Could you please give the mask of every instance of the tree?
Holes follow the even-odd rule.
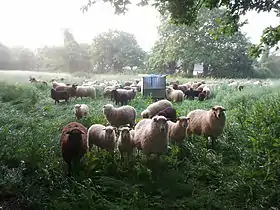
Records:
[[[193,74],[193,68],[195,63],[203,63],[204,65],[205,74],[210,73],[214,76],[223,76],[240,77],[251,76],[253,75],[252,62],[249,58],[248,51],[250,44],[246,37],[240,32],[235,33],[232,37],[224,36],[217,40],[212,37],[210,33],[218,27],[217,19],[223,17],[224,11],[217,9],[211,11],[207,9],[200,10],[200,12],[195,26],[191,27],[181,26],[176,25],[169,22],[169,17],[165,15],[159,28],[159,32],[160,38],[152,50],[148,63],[149,68],[155,71],[168,72],[173,72],[177,69],[180,68],[189,75]]]
[[[37,49],[36,59],[37,61],[37,69],[42,69],[48,71],[60,71],[58,70],[66,71],[67,69],[65,63],[67,62],[66,53],[66,52],[63,46],[61,47],[46,47]]]
[[[139,67],[143,64],[145,53],[140,47],[137,42],[135,36],[126,32],[114,30],[110,30],[110,31],[102,33],[96,36],[93,41],[91,51],[91,55],[94,68],[96,72],[107,72],[111,71],[120,72],[123,70],[123,67],[128,66],[132,68],[135,66]]]
[[[0,69],[11,69],[12,58],[12,54],[9,48],[6,46],[0,43]]]
[[[11,51],[13,59],[13,67],[14,69],[29,70],[34,70],[36,66],[36,58],[34,53],[30,50],[26,48],[18,47],[16,48],[11,48]]]
[[[234,0],[231,1],[227,0],[152,0],[154,1],[146,0],[142,0],[136,5],[141,6],[150,4],[158,9],[161,14],[169,13],[171,17],[171,21],[176,24],[185,24],[190,25],[194,24],[198,16],[199,12],[202,8],[207,8],[211,10],[218,8],[225,8],[225,14],[224,18],[220,20],[220,27],[216,34],[220,36],[227,33],[232,35],[233,33],[238,32],[238,28],[246,22],[240,23],[240,16],[251,10],[254,10],[258,12],[264,11],[265,12],[276,11],[280,17],[280,2],[277,0],[257,0],[253,1],[249,0],[244,1]],[[280,39],[280,24],[276,27],[269,27],[264,30],[262,37],[258,45],[252,46],[251,51],[251,56],[259,56],[264,49],[265,45],[272,47],[276,45]],[[115,14],[124,14],[127,10],[127,6],[132,2],[128,0],[120,0],[116,1],[112,0],[103,0],[104,2],[108,2],[112,4],[115,9]],[[88,10],[88,9],[92,4],[96,3],[96,0],[88,0],[88,4],[81,8],[83,12]]]
[[[64,31],[64,46],[66,54],[66,64],[70,72],[83,71],[90,71],[91,67],[91,65],[89,65],[89,59],[88,61],[89,55],[86,47],[84,50],[75,40],[73,35],[68,31],[70,30],[66,29]]]

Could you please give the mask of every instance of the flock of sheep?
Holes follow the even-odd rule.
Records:
[[[198,100],[203,100],[209,98],[211,94],[210,88],[215,85],[209,84],[206,85],[203,81],[190,84],[179,85],[177,82],[169,84],[166,89],[167,99],[160,100],[149,105],[146,109],[141,112],[142,119],[136,124],[137,112],[133,106],[127,105],[135,96],[137,92],[141,91],[141,82],[138,80],[134,82],[128,82],[123,86],[119,85],[117,81],[106,84],[96,84],[96,82],[85,82],[81,85],[71,85],[56,81],[52,81],[51,97],[57,102],[63,99],[67,101],[72,97],[86,97],[97,98],[97,89],[102,88],[104,96],[110,96],[112,100],[118,105],[120,103],[121,107],[115,107],[111,104],[105,104],[102,108],[104,117],[110,125],[94,124],[87,128],[79,122],[72,122],[68,124],[62,129],[61,140],[62,155],[64,160],[68,165],[68,175],[71,176],[71,164],[74,159],[80,159],[95,146],[99,149],[104,149],[112,153],[117,148],[120,153],[122,160],[131,158],[136,151],[141,151],[146,155],[155,154],[159,156],[167,151],[169,144],[181,145],[185,139],[193,135],[193,134],[211,138],[213,147],[216,138],[222,134],[226,123],[225,108],[219,105],[214,106],[209,110],[196,109],[190,112],[185,116],[177,117],[176,111],[173,106],[172,102],[181,102],[184,98],[191,99],[198,98]],[[75,115],[78,120],[89,115],[89,107],[85,104],[75,104],[74,109]],[[237,89],[243,90],[238,84]]]

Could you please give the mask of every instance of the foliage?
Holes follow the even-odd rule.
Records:
[[[0,43],[0,69],[10,70],[8,69],[19,70],[17,69],[26,70],[33,70],[53,72],[58,72],[65,71],[74,74],[86,74],[94,72],[92,71],[99,72],[122,72],[125,67],[129,67],[130,71],[136,67],[143,67],[146,54],[140,47],[134,35],[121,31],[110,31],[97,35],[94,39],[92,44],[82,43],[78,43],[71,32],[67,28],[64,31],[64,46],[45,47],[36,49],[36,54],[25,48],[10,48]]]
[[[78,102],[87,104],[92,107],[89,118],[79,121],[87,127],[94,123],[106,123],[105,119],[101,112],[102,105],[110,101],[101,97],[96,100],[87,99],[70,101],[68,105],[62,102],[56,106],[49,96],[50,87],[45,88],[29,85],[15,85],[11,86],[1,83],[0,94],[1,98],[0,135],[0,197],[5,209],[127,209],[277,209],[279,205],[279,141],[279,120],[280,100],[279,87],[247,87],[241,92],[235,90],[225,86],[213,90],[213,98],[203,102],[186,100],[181,104],[174,105],[180,115],[185,115],[190,111],[197,108],[209,109],[212,105],[219,104],[226,107],[227,122],[224,134],[220,137],[215,151],[205,149],[205,140],[201,137],[195,137],[187,140],[182,148],[173,146],[169,154],[163,157],[158,164],[151,160],[147,162],[144,157],[139,156],[127,166],[121,164],[117,153],[113,157],[106,152],[94,150],[84,158],[81,165],[76,167],[73,179],[67,179],[65,164],[62,159],[59,142],[62,127],[68,123],[74,120],[73,105]],[[139,96],[131,102],[139,114],[146,106],[147,102]],[[22,100],[30,100],[29,106],[21,106],[17,102],[20,96]],[[7,100],[2,98],[20,90]],[[17,203],[18,208],[10,208],[12,203]],[[34,92],[33,99],[25,93]],[[23,93],[21,97],[19,92]]]
[[[118,72],[122,72],[124,67],[128,66],[132,69],[134,66],[138,67],[142,66],[145,56],[145,52],[140,48],[134,35],[130,34],[126,32],[114,30],[110,30],[110,31],[99,34],[93,41],[92,48],[92,59],[94,68],[96,72],[106,72],[111,71]]]
[[[224,8],[225,10],[224,14],[225,14],[224,18],[220,20],[220,25],[219,30],[216,30],[216,34],[232,34],[239,31],[237,30],[247,22],[240,22],[240,16],[245,14],[249,11],[254,10],[258,12],[268,12],[273,11],[279,13],[279,1],[276,0],[266,1],[265,2],[260,0],[254,1],[240,1],[236,0],[232,1],[204,0],[193,0],[189,1],[183,0],[142,0],[136,5],[141,6],[150,4],[151,5],[158,9],[161,14],[169,13],[171,18],[172,23],[179,24],[183,24],[190,25],[194,24],[196,20],[199,15],[201,8],[207,8],[211,10],[218,8]],[[255,56],[259,56],[266,45],[272,47],[276,45],[280,39],[280,26],[274,27],[269,26],[265,29],[259,44],[254,46],[251,51],[251,55]],[[115,9],[115,14],[122,14],[126,12],[129,4],[132,2],[128,0],[121,0],[117,1],[109,0],[103,0],[103,2],[109,2]],[[87,11],[90,6],[96,2],[96,0],[88,0],[88,4],[82,7],[83,12]]]
[[[212,10],[205,9],[200,11],[196,26],[191,27],[179,26],[170,23],[168,16],[163,16],[159,31],[160,38],[156,43],[149,59],[148,64],[152,71],[158,71],[159,68],[162,72],[173,73],[180,68],[189,75],[193,75],[193,67],[191,67],[187,64],[204,63],[204,75],[209,75],[219,77],[223,77],[227,76],[232,77],[244,77],[253,76],[252,62],[248,55],[248,51],[250,44],[247,38],[240,32],[230,37],[224,36],[217,40],[210,33],[218,28],[218,20],[223,18],[223,11],[218,9]]]

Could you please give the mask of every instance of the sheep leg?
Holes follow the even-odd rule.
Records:
[[[211,137],[211,143],[212,149],[214,149],[216,141],[215,143],[216,138],[215,140],[215,138],[211,136],[210,139]]]

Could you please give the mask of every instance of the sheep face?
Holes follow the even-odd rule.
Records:
[[[121,127],[123,128],[119,129],[120,131],[120,135],[122,138],[123,139],[129,139],[130,136],[130,132],[131,128],[127,127]]]
[[[224,107],[220,106],[217,105],[217,106],[212,107],[212,110],[216,118],[219,119],[224,116],[225,116],[224,110],[225,112],[226,110]]]
[[[81,106],[81,104],[78,104],[74,105],[74,107],[77,111]]]
[[[81,134],[85,134],[85,132],[77,128],[75,128],[71,130],[66,133],[66,134],[74,136],[80,136]]]
[[[103,110],[107,110],[105,111],[109,110],[108,111],[114,108],[115,107],[111,104],[107,104],[103,106]]]
[[[105,130],[105,136],[110,136],[115,133],[116,129],[116,128],[112,126],[108,126],[102,129]]]
[[[142,118],[149,118],[149,111],[148,110],[144,110],[141,114]]]
[[[185,128],[187,128],[190,118],[188,117],[189,118],[185,117],[180,117],[178,118],[179,124],[179,126]]]
[[[154,126],[157,128],[158,128],[159,131],[163,133],[166,133],[168,129],[167,119],[163,116],[155,116],[152,118]]]

